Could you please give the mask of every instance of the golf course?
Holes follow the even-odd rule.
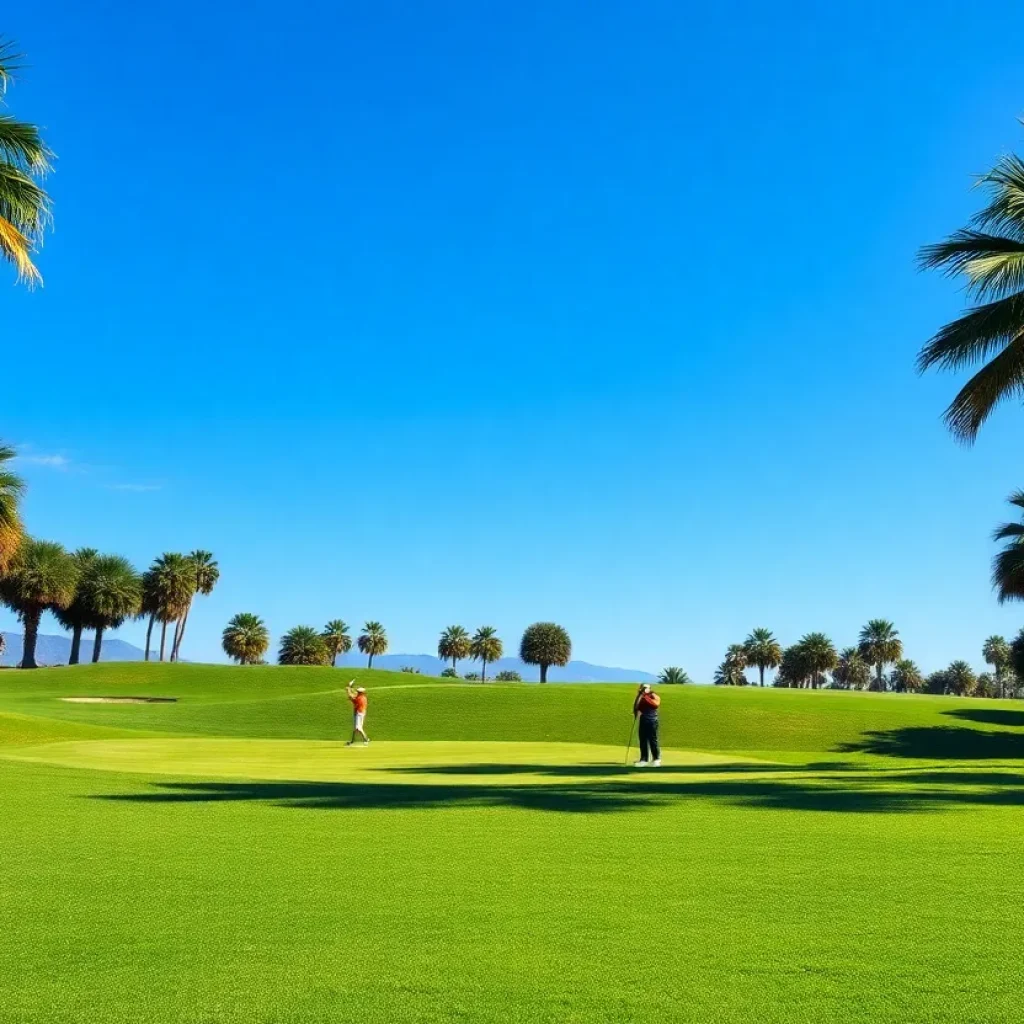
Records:
[[[687,686],[662,688],[662,768],[624,767],[633,687],[621,685],[475,685],[377,671],[155,664],[108,664],[0,674],[0,880],[5,922],[0,934],[0,1020],[27,1024],[66,1021],[118,1022],[537,1021],[987,1022],[1020,1019],[1019,960],[1024,928],[1019,859],[1024,843],[1024,713],[1016,702],[911,695]],[[353,676],[368,689],[370,747],[345,748],[351,716],[343,685]]]

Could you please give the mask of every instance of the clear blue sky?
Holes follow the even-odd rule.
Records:
[[[6,284],[2,436],[25,446],[29,528],[40,536],[122,552],[143,565],[162,550],[208,547],[220,558],[224,581],[192,618],[186,656],[219,659],[219,633],[231,613],[257,611],[277,635],[295,623],[384,621],[395,652],[431,651],[442,626],[494,624],[511,648],[525,623],[551,617],[569,627],[578,658],[655,670],[671,662],[706,680],[728,644],[767,624],[787,643],[816,628],[849,645],[867,617],[893,618],[911,655],[929,671],[961,656],[979,665],[982,638],[1024,624],[1024,607],[998,608],[988,584],[991,528],[1005,516],[1004,496],[1023,484],[1021,408],[1002,410],[971,451],[956,447],[939,422],[956,380],[914,374],[918,346],[962,305],[955,285],[915,272],[914,250],[962,224],[979,203],[970,177],[1024,142],[1024,65],[1011,41],[1024,38],[1024,7],[926,1],[849,3],[503,2],[233,2],[79,3],[45,0],[9,11],[3,26],[32,62],[9,97],[13,112],[41,123],[60,158],[51,184],[57,224],[40,260],[47,286],[31,294]]]

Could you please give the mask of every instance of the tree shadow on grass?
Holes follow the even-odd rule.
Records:
[[[652,780],[579,784],[541,783],[522,785],[455,785],[246,781],[174,782],[157,784],[152,792],[104,795],[93,798],[153,805],[240,802],[264,803],[280,807],[313,810],[397,810],[493,807],[571,814],[601,814],[710,801],[738,807],[833,813],[912,813],[964,806],[1024,806],[1024,774],[936,770],[894,775],[865,772],[825,776],[684,779],[659,782]]]
[[[737,762],[716,764],[664,765],[656,768],[640,769],[633,766],[590,764],[581,765],[529,763],[483,763],[384,767],[373,770],[390,774],[454,776],[527,775],[553,778],[620,777],[638,778],[640,771],[648,771],[656,777],[717,773],[759,773],[806,771],[805,766],[768,763],[758,764]],[[815,769],[840,769],[846,766],[841,761],[819,765],[814,765]]]
[[[1010,727],[1024,727],[1024,711],[996,708],[965,708],[946,711],[942,714],[964,720]]]
[[[842,744],[836,751],[843,753],[864,753],[886,756],[918,759],[987,760],[1024,759],[1024,733],[987,731],[955,726],[936,726],[932,727],[909,727],[886,731],[866,732],[858,742]]]

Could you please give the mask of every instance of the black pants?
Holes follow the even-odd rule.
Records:
[[[658,736],[659,730],[659,722],[657,718],[640,715],[639,720],[639,738],[641,761],[660,760],[660,749]]]

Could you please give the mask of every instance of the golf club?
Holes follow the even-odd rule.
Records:
[[[636,726],[636,716],[634,715],[627,744],[624,765],[628,766],[629,758],[629,753],[633,736]]]

